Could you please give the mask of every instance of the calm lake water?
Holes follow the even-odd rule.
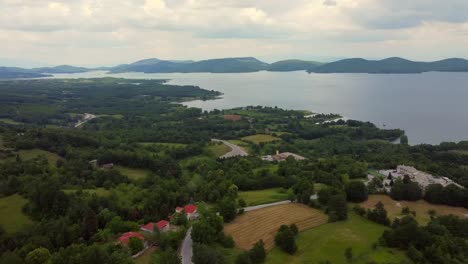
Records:
[[[194,73],[149,74],[137,73],[128,73],[107,75],[103,72],[95,72],[80,74],[56,74],[55,78],[98,77],[109,76],[127,78],[158,79],[170,79],[170,84],[185,85],[196,85],[206,89],[219,91],[224,94],[222,99],[206,101],[193,101],[184,104],[189,106],[198,107],[205,110],[222,109],[251,105],[276,106],[287,109],[300,109],[323,113],[338,113],[345,117],[365,121],[370,121],[381,127],[405,129],[411,144],[427,143],[436,144],[446,141],[455,141],[468,140],[468,73],[441,73],[433,72],[421,74],[311,74],[299,72],[265,72],[226,74]]]

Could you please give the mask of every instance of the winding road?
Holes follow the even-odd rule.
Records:
[[[192,264],[193,248],[193,242],[191,236],[192,227],[190,227],[187,232],[182,244],[180,252],[182,260],[182,264]]]
[[[210,141],[215,142],[220,142],[231,148],[231,151],[219,157],[221,159],[229,158],[233,157],[242,156],[248,156],[248,153],[240,147],[225,140],[213,139]]]

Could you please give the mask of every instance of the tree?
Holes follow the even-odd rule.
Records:
[[[248,206],[247,205],[246,201],[244,199],[240,198],[238,200],[238,206],[241,208]]]
[[[296,197],[299,202],[305,204],[309,204],[310,200],[310,197],[313,193],[313,184],[308,180],[304,178],[302,178],[293,186],[293,190]]]
[[[222,215],[225,223],[232,221],[237,215],[237,205],[235,199],[228,196],[225,196],[218,204],[218,209],[220,213],[221,217]]]
[[[32,251],[28,253],[25,259],[26,264],[43,264],[47,263],[51,256],[49,250],[45,248],[39,247],[41,248],[37,248]]]
[[[350,247],[346,248],[345,253],[345,255],[347,262],[351,263],[352,262],[353,254],[352,249],[353,248]]]
[[[236,257],[236,259],[235,264],[252,264],[252,260],[251,260],[249,252],[245,251],[244,251]]]
[[[404,135],[400,136],[400,144],[404,145],[408,145],[409,142],[408,137],[407,135]]]
[[[266,257],[266,253],[263,240],[259,240],[258,243],[257,241],[249,252],[250,260],[251,258],[252,263],[263,263]]]
[[[98,227],[98,219],[96,215],[92,209],[88,209],[87,214],[85,220],[85,226],[84,235],[85,239],[89,240],[97,231]]]
[[[367,200],[368,196],[368,191],[366,186],[363,182],[359,181],[352,181],[347,184],[345,188],[346,194],[348,201],[359,203]]]
[[[159,263],[162,264],[181,264],[181,259],[179,255],[172,247],[168,247],[167,249],[161,252]]]
[[[193,253],[192,260],[194,264],[223,264],[227,263],[225,256],[217,250],[209,246],[200,244],[194,244],[193,249]]]
[[[387,212],[384,207],[383,203],[379,201],[375,206],[376,207],[372,210],[369,210],[367,214],[367,218],[372,221],[385,225],[390,225],[390,220],[387,216]]]
[[[345,196],[340,194],[335,195],[331,196],[328,202],[328,207],[329,221],[332,222],[343,220],[347,220],[347,205]]]
[[[282,225],[279,230],[276,236],[275,237],[275,243],[278,247],[284,251],[289,254],[294,254],[297,250],[297,246],[296,244],[294,232],[288,226],[284,225]]]
[[[12,252],[6,251],[8,252],[3,253],[0,257],[0,264],[22,264],[24,263],[22,259],[16,254]]]
[[[129,240],[129,241],[128,245],[131,251],[132,255],[134,255],[143,250],[144,248],[144,244],[142,240],[136,237],[131,237]]]

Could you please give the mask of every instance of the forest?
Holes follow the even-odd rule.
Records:
[[[136,80],[104,78],[100,79],[23,80],[0,81],[0,197],[19,195],[26,200],[20,212],[32,220],[29,224],[13,230],[0,226],[0,263],[132,263],[132,250],[115,242],[120,233],[138,230],[141,224],[169,218],[176,207],[191,203],[201,204],[201,220],[193,224],[196,263],[228,263],[222,249],[234,247],[232,238],[222,235],[222,223],[234,220],[243,202],[237,198],[240,191],[280,188],[288,191],[289,199],[326,210],[332,222],[347,219],[346,202],[364,201],[371,192],[362,182],[369,170],[388,169],[403,164],[449,178],[468,188],[468,142],[409,146],[404,131],[397,129],[380,129],[371,123],[354,120],[326,122],[337,118],[335,114],[321,114],[307,117],[307,112],[273,107],[251,106],[227,110],[204,111],[183,106],[179,102],[192,99],[213,99],[220,96],[220,92],[204,90],[198,87],[167,85],[164,80]],[[391,224],[378,212],[366,213],[368,218],[392,227],[382,237],[382,243],[394,248],[407,248],[416,263],[465,263],[467,250],[466,233],[453,232],[455,226],[466,226],[467,220],[437,217],[426,227],[417,226],[409,217]],[[465,188],[432,186],[424,192],[409,181],[396,182],[391,195],[398,200],[424,199],[430,203],[452,205],[468,208],[468,192]],[[158,235],[146,239],[160,244],[163,251],[156,263],[171,263],[189,223],[181,221],[181,230],[171,235]],[[212,138],[241,141],[248,150],[250,156],[221,160],[210,151]],[[270,162],[261,160],[262,156],[277,152],[293,152],[305,156],[305,160],[287,159],[283,162]],[[249,143],[240,140],[245,136],[267,134],[279,139],[271,142]],[[240,258],[263,260],[260,241],[253,252],[242,254]],[[401,238],[401,234],[408,229],[421,235],[425,240],[417,241],[414,236]],[[86,112],[97,116],[78,127],[74,127]],[[117,167],[144,171],[143,175],[135,178]],[[28,158],[23,154],[39,149],[46,154]],[[238,115],[242,117],[239,121],[226,120],[225,115]],[[320,195],[317,202],[310,201],[310,196],[316,192]],[[327,186],[320,190],[313,190],[316,183]],[[281,231],[289,234],[294,232],[285,227]],[[112,169],[106,168],[108,164],[116,165]],[[203,262],[212,258],[216,262]]]

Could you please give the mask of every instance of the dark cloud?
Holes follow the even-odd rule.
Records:
[[[323,5],[329,6],[333,6],[337,5],[337,2],[334,0],[325,0],[323,3]]]

